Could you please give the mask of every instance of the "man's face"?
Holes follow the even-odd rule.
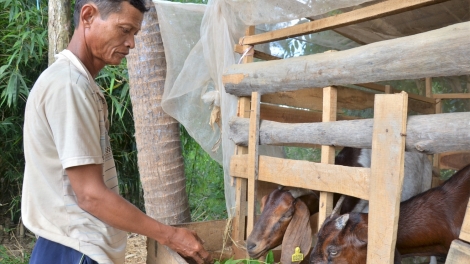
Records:
[[[143,18],[143,14],[137,9],[125,1],[121,3],[121,11],[118,13],[110,13],[106,19],[98,18],[94,19],[86,38],[87,45],[90,47],[94,58],[100,60],[105,64],[116,65],[120,64],[121,60],[129,53],[129,50],[135,47],[134,37],[140,30]]]

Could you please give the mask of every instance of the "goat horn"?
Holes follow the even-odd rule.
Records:
[[[331,216],[333,216],[340,213],[339,212],[339,211],[345,198],[345,197],[343,194],[339,199],[336,205],[331,214]]]

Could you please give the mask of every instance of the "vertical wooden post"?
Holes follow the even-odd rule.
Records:
[[[459,237],[460,238],[455,240],[452,242],[445,264],[451,264],[470,263],[470,200],[467,205],[467,209],[466,212]]]
[[[247,202],[246,198],[247,190],[247,180],[243,178],[235,178],[236,184],[236,192],[235,211],[232,224],[232,238],[237,242],[245,240],[245,229],[247,209]],[[238,111],[237,116],[242,117],[249,118],[250,112],[250,97],[240,97],[238,103]],[[236,155],[248,154],[248,147],[236,146]]]
[[[247,180],[242,178],[236,178],[236,192],[235,213],[233,218],[232,227],[232,236],[233,240],[237,242],[246,240],[246,228],[245,230],[247,211]],[[250,97],[240,97],[238,103],[238,111],[237,115],[240,117],[250,118]],[[248,148],[246,147],[237,146],[236,150],[236,154],[240,155],[248,153]],[[249,63],[253,62],[253,54],[246,54],[241,61],[244,63]],[[255,32],[255,26],[249,26],[246,31],[244,35],[253,35]],[[248,50],[251,46],[244,46],[244,51]]]
[[[257,195],[256,196],[256,191],[258,175],[258,162],[259,158],[258,151],[259,142],[260,102],[260,96],[257,92],[253,92],[251,99],[250,128],[249,126],[248,159],[248,203],[247,226],[247,234],[250,234],[253,228],[254,224],[254,220],[256,212],[255,203]]]
[[[425,96],[431,98],[432,96],[432,79],[431,77],[427,77],[426,79],[425,77],[425,89],[426,93]]]
[[[322,121],[325,122],[336,121],[337,107],[337,89],[334,87],[327,87],[323,89],[323,112]],[[326,218],[331,214],[333,207],[333,193],[324,192],[320,192],[320,201],[318,223],[319,230]],[[335,148],[332,146],[322,146],[321,150],[321,163],[328,164],[334,164],[335,152]]]
[[[467,205],[467,208],[463,223],[460,234],[459,238],[467,242],[470,242],[470,200]]]
[[[372,141],[371,174],[370,185],[368,246],[367,263],[372,264],[378,263],[385,264],[392,264],[394,261],[394,254],[398,223],[401,191],[403,182],[406,128],[408,101],[408,97],[407,93],[403,92],[398,94],[381,94],[375,95],[373,136]]]
[[[451,246],[446,259],[446,264],[466,264],[470,262],[470,244],[457,239],[451,243]]]
[[[431,98],[433,97],[432,86],[432,79],[431,77],[427,77],[426,79],[425,77],[425,96]],[[438,153],[437,154],[431,155],[429,155],[433,157],[431,161],[433,165],[434,170],[436,171],[440,171],[440,166],[439,161],[440,157]],[[432,173],[431,178],[432,176],[431,188],[435,187],[440,185],[441,181],[439,177],[435,177]],[[439,107],[436,99],[435,113],[440,113],[441,111],[441,107],[439,102]]]
[[[459,239],[454,240],[451,245],[446,261],[446,264],[451,264],[470,263],[470,201],[469,201],[461,230],[460,234]]]

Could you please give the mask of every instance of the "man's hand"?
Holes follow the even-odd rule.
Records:
[[[203,245],[203,241],[197,236],[196,232],[185,228],[181,228],[173,227],[175,231],[171,236],[167,238],[165,245],[169,247],[183,256],[191,258],[199,264],[213,263],[212,256],[204,249]]]

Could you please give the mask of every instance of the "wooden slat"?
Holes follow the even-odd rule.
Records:
[[[464,242],[459,240],[454,240],[451,245],[451,247],[447,256],[445,264],[465,264],[470,263],[470,244]]]
[[[431,186],[429,187],[433,188],[439,186],[441,183],[440,175],[439,162],[439,153],[437,153],[432,155],[428,155],[433,166],[433,172],[431,176],[432,177],[431,182]],[[432,78],[430,77],[426,77],[425,80],[425,96],[429,98],[433,98],[432,83]],[[435,107],[434,105],[434,113],[436,112]],[[439,172],[439,174],[436,173]]]
[[[251,36],[246,36],[240,39],[239,44],[252,45],[265,43],[303,35],[337,28],[394,14],[403,12],[429,5],[431,5],[446,1],[447,0],[390,0],[341,14],[298,25],[293,26],[286,28]]]
[[[450,169],[459,170],[470,163],[470,152],[446,152],[448,153],[443,153],[439,154],[439,168],[442,169]]]
[[[236,178],[235,211],[232,224],[232,237],[234,241],[244,241],[246,237],[246,218],[248,210],[247,199],[247,188],[248,180],[246,179]],[[238,105],[237,117],[250,118],[250,98],[246,97],[239,97]],[[248,154],[248,147],[237,146],[236,155]],[[253,56],[249,54],[242,58],[242,63],[249,63],[253,62]],[[246,28],[245,35],[253,35],[255,32],[255,26],[250,26]],[[244,51],[250,49],[251,46],[243,46]]]
[[[363,41],[358,39],[357,37],[352,34],[344,32],[342,32],[336,29],[332,29],[332,31],[336,32],[336,33],[361,45],[364,45],[369,44]],[[305,18],[311,21],[314,21],[319,20],[312,17],[307,17]]]
[[[398,224],[401,192],[402,188],[404,171],[404,160],[407,106],[408,98],[405,92],[399,94],[383,95],[376,95],[374,111],[374,121],[372,143],[371,171],[370,186],[369,212],[368,229],[368,245],[367,264],[384,263],[394,264],[394,254]]]
[[[254,50],[254,52],[253,57],[259,59],[267,61],[268,60],[280,60],[281,58],[256,50]],[[235,46],[234,51],[240,54],[244,54],[243,45],[235,44]]]
[[[446,94],[433,94],[433,98],[444,99],[470,99],[470,93],[450,93]]]
[[[432,88],[432,78],[430,77],[426,77],[425,80],[425,87],[426,91],[425,92],[425,96],[430,98],[433,97]]]
[[[158,242],[154,241],[153,242],[149,244],[155,244],[156,251],[155,254],[156,258],[154,260],[150,260],[146,263],[156,263],[175,264],[187,264],[188,262],[177,253],[168,247],[167,246],[158,244]]]
[[[251,110],[250,117],[249,138],[248,151],[249,159],[247,164],[248,168],[248,202],[247,206],[248,210],[247,217],[247,234],[250,234],[253,229],[256,211],[255,205],[257,194],[256,194],[258,175],[258,160],[259,134],[260,112],[260,96],[257,92],[253,92],[251,98]]]
[[[467,208],[463,223],[461,229],[459,238],[469,243],[470,243],[470,200],[467,205]]]
[[[358,86],[373,90],[385,92],[386,90],[386,85],[382,85],[375,83],[362,83],[360,84],[355,84]],[[414,94],[409,94],[408,97],[415,100],[425,102],[433,105],[436,103],[435,99],[427,97]],[[390,87],[390,93],[398,93],[402,91],[397,90],[392,87]]]
[[[313,110],[322,111],[323,93],[323,89],[307,88],[294,91],[269,94],[262,95],[262,102],[274,104],[280,104],[295,107]],[[374,94],[351,88],[340,86],[335,86],[338,91],[337,102],[338,108],[343,108],[353,110],[365,110],[363,109],[373,108],[374,102]]]
[[[173,225],[173,226],[186,228],[192,230],[196,232],[200,238],[204,239],[204,248],[208,251],[218,251],[222,249],[223,241],[224,237],[224,233],[227,224],[227,220],[212,220],[214,221],[193,222]],[[227,247],[230,245],[230,241],[228,241]]]
[[[307,88],[294,91],[268,94],[262,95],[262,102],[284,105],[295,107],[321,111],[322,109],[322,99],[323,97],[322,90],[317,88]],[[338,109],[361,110],[373,108],[374,100],[374,94],[356,89],[342,86],[335,86],[338,91],[338,96],[337,101]],[[431,99],[431,103],[420,100],[409,100],[409,110],[411,110],[423,114],[430,114],[435,113],[435,99]],[[384,89],[378,91],[385,91],[385,86],[378,85]],[[343,112],[340,111],[337,113],[341,114]],[[394,90],[395,93],[400,91]],[[370,84],[375,86],[377,84]]]
[[[232,222],[232,236],[235,241],[240,241],[245,240],[245,229],[247,210],[247,202],[246,198],[247,192],[247,179],[240,178],[236,178],[235,201],[235,210]],[[246,97],[240,97],[238,103],[238,111],[237,115],[240,117],[249,118],[250,114],[250,98]],[[242,155],[248,153],[248,148],[241,146],[237,146],[236,151],[236,155]]]
[[[303,110],[291,108],[282,107],[277,105],[273,105],[261,104],[260,117],[261,120],[268,120],[277,122],[288,123],[303,123],[322,122],[322,112],[314,111]],[[337,114],[337,120],[352,120],[359,119],[361,118]]]
[[[281,185],[330,192],[336,192],[368,200],[369,198],[369,186],[370,168],[359,168],[325,164],[299,160],[292,160],[265,156],[261,155],[259,158],[259,169],[258,180],[270,182]],[[247,178],[247,169],[248,155],[235,155],[231,157],[230,168],[230,175],[236,177]]]
[[[327,122],[336,121],[337,107],[337,89],[333,87],[327,87],[323,89],[323,122]],[[318,219],[319,229],[328,216],[331,215],[333,208],[333,192],[320,192],[319,211],[319,217]],[[321,151],[321,164],[334,164],[335,156],[335,148],[332,146],[322,146]]]

